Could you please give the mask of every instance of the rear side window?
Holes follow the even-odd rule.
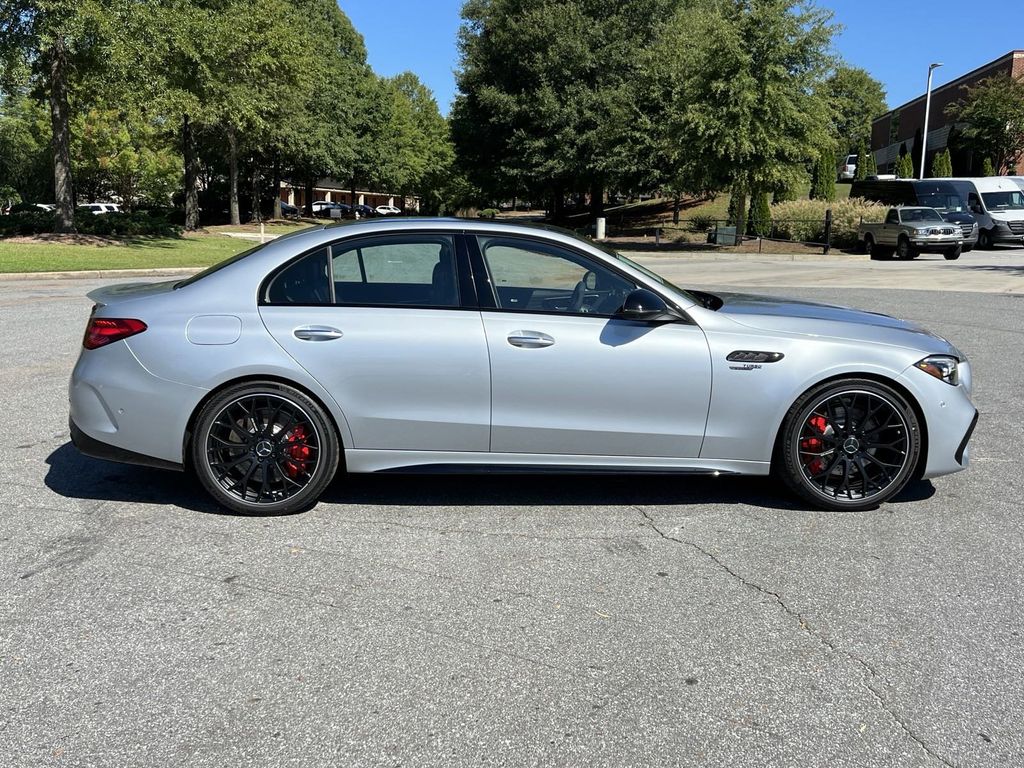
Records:
[[[319,305],[331,303],[330,285],[328,267],[328,249],[324,247],[305,256],[289,265],[274,277],[267,289],[266,302],[272,304]]]
[[[332,277],[336,304],[391,306],[458,307],[460,303],[453,239],[445,235],[408,235],[365,240],[354,243],[337,243],[332,248]]]

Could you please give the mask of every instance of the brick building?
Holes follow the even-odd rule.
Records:
[[[974,70],[949,83],[932,89],[926,168],[926,176],[935,154],[947,148],[953,124],[946,115],[946,108],[964,97],[967,89],[990,77],[1001,75],[1009,75],[1017,79],[1024,77],[1024,50],[1015,50],[996,60]],[[915,171],[919,170],[920,154],[925,111],[926,93],[873,120],[871,146],[880,173],[891,172],[901,153],[902,146],[913,155]],[[967,149],[959,146],[955,140],[951,149],[954,175],[979,175],[983,159]],[[926,78],[926,69],[921,70],[922,81]],[[1024,174],[1024,167],[1018,167],[1017,174]]]
[[[417,197],[403,197],[397,193],[363,190],[356,190],[354,198],[350,187],[345,184],[329,178],[321,178],[315,183],[312,198],[313,202],[320,201],[338,202],[351,205],[358,204],[375,208],[382,205],[398,206],[408,211],[419,211],[419,201]],[[301,208],[305,206],[306,188],[303,183],[294,183],[290,180],[281,181],[279,194],[283,201]]]

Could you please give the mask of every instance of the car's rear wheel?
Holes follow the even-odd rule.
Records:
[[[329,417],[317,403],[295,388],[274,382],[251,382],[228,388],[209,401],[198,416],[191,446],[192,464],[203,486],[219,504],[239,513],[255,515],[293,513],[310,507],[332,480],[339,464],[340,448],[337,434]]]
[[[914,410],[901,394],[885,384],[865,379],[847,379],[824,384],[805,393],[788,411],[780,437],[779,471],[787,485],[796,493],[814,505],[833,510],[855,511],[874,508],[900,492],[914,474],[921,448],[920,426]]]

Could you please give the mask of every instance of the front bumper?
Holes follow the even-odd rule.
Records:
[[[994,243],[1007,244],[1024,244],[1024,233],[1015,233],[1006,222],[994,222],[994,226],[991,232],[992,239]]]
[[[951,237],[943,236],[913,236],[910,241],[915,248],[921,251],[928,252],[936,252],[952,250],[958,246],[964,246],[964,241],[962,236]]]
[[[921,371],[913,366],[904,371],[896,380],[913,394],[924,416],[924,425],[927,435],[927,452],[923,474],[923,478],[932,478],[961,471],[969,466],[969,443],[978,420],[978,412],[970,398],[972,375],[969,361],[963,360],[961,364],[961,383],[954,387]]]

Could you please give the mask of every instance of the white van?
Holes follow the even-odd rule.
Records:
[[[1024,190],[1010,177],[949,178],[957,188],[977,220],[979,228],[978,247],[983,249],[990,248],[999,243],[1019,245],[1024,244]]]

